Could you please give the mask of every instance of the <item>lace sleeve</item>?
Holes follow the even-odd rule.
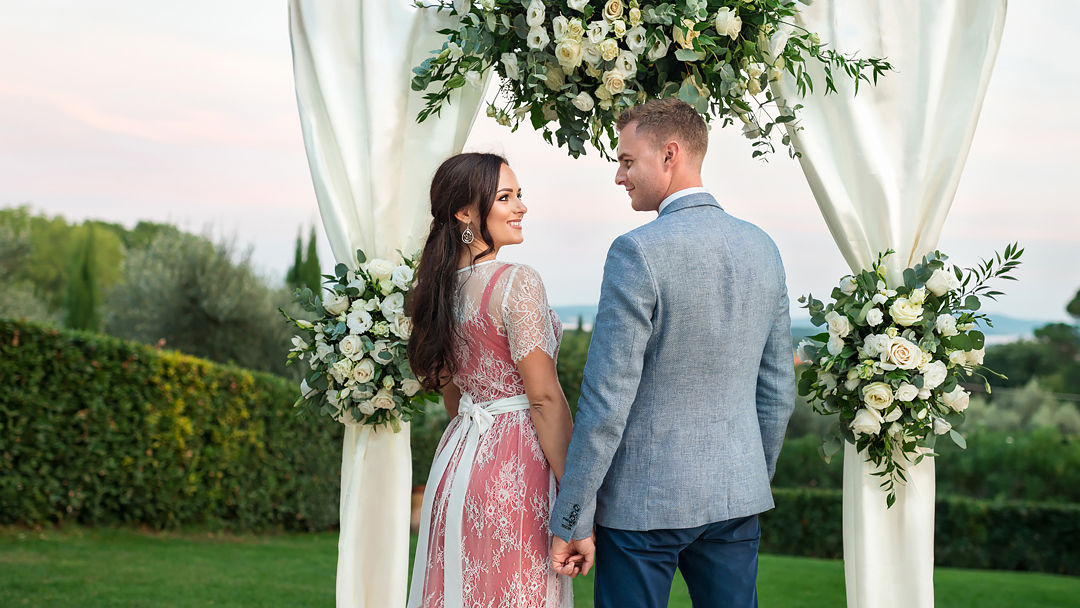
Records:
[[[516,266],[511,272],[504,292],[501,310],[503,323],[507,336],[513,361],[517,363],[538,348],[553,358],[558,346],[544,286],[538,272],[527,266]]]

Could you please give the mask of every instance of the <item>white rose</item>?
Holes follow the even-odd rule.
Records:
[[[352,312],[347,315],[346,320],[350,332],[357,335],[362,334],[370,329],[373,321],[371,316],[365,309],[360,309]]]
[[[925,285],[931,292],[940,297],[951,291],[960,288],[960,282],[956,277],[954,272],[950,269],[936,269]]]
[[[558,42],[566,38],[569,28],[569,21],[566,17],[559,15],[554,18],[552,24],[552,31],[554,40]]]
[[[674,41],[685,49],[693,49],[693,40],[701,34],[694,29],[695,23],[689,19],[684,19],[682,24],[676,24],[672,30]]]
[[[590,112],[594,107],[594,99],[586,92],[582,91],[571,101],[575,107],[583,112]]]
[[[666,35],[662,35],[660,39],[654,42],[646,54],[647,61],[654,62],[666,56],[668,52],[671,41]]]
[[[346,336],[339,342],[338,347],[339,352],[345,357],[355,360],[359,356],[363,355],[361,341],[358,335],[351,334]]]
[[[404,294],[397,292],[386,297],[382,302],[380,306],[380,311],[387,320],[391,320],[404,312]]]
[[[890,317],[898,324],[906,327],[915,324],[921,320],[923,310],[921,306],[913,303],[905,297],[898,297],[889,308]]]
[[[389,349],[389,342],[382,340],[374,342],[370,355],[379,365],[384,365],[393,359]],[[387,356],[381,356],[385,353]]]
[[[841,279],[839,286],[840,290],[846,295],[852,295],[855,291],[857,287],[857,281],[852,276],[848,276]]]
[[[883,420],[881,416],[877,411],[867,408],[862,408],[857,411],[850,427],[853,432],[857,435],[877,435],[880,431]]]
[[[376,408],[390,410],[395,407],[391,390],[386,388],[384,388],[379,390],[371,400],[372,405]]]
[[[324,360],[326,356],[333,352],[333,348],[325,342],[316,343],[316,351],[313,356],[311,362],[313,369],[317,360],[320,361]]]
[[[578,41],[569,38],[561,40],[556,46],[555,51],[556,58],[561,66],[566,72],[571,73],[582,64],[583,56],[583,51],[582,44]]]
[[[377,258],[368,262],[365,267],[368,273],[377,281],[388,281],[391,277],[395,266],[390,262],[386,260]]]
[[[610,25],[605,21],[602,20],[596,21],[590,23],[587,30],[587,34],[589,41],[595,44],[600,44],[606,37],[610,29]]]
[[[589,66],[594,67],[602,60],[600,46],[587,40],[582,42],[582,53],[584,62]],[[589,71],[587,67],[587,72]]]
[[[603,17],[606,21],[611,22],[617,20],[623,15],[624,7],[622,0],[609,0],[605,5],[603,11]]]
[[[869,407],[881,411],[888,407],[893,401],[893,393],[890,386],[883,382],[872,382],[862,387],[862,395],[864,403]]]
[[[727,7],[719,9],[714,22],[717,33],[722,36],[726,35],[733,39],[738,38],[742,28],[742,23],[741,19],[735,11]]]
[[[403,291],[406,291],[410,288],[414,278],[414,273],[413,269],[405,265],[398,265],[394,270],[391,276],[391,281],[394,286]]]
[[[501,60],[503,64],[505,75],[512,80],[517,80],[520,78],[520,74],[517,55],[511,53],[503,53],[501,56]]]
[[[617,42],[612,39],[608,38],[603,40],[599,43],[599,47],[601,56],[604,61],[614,60],[619,55],[619,50]]]
[[[835,334],[830,334],[826,347],[830,355],[836,356],[840,354],[844,347],[844,342],[842,338]]]
[[[545,4],[540,0],[532,0],[527,8],[526,17],[526,22],[530,27],[535,28],[543,24],[545,19]]]
[[[636,59],[633,53],[629,51],[622,51],[616,59],[615,68],[621,72],[625,78],[631,78],[637,73],[637,64]]]
[[[627,28],[625,22],[621,20],[617,20],[612,22],[611,26],[613,34],[615,38],[621,38],[625,36],[627,32]]]
[[[941,385],[944,381],[947,375],[947,367],[942,361],[934,361],[924,366],[920,371],[923,373],[923,389],[931,390]]]
[[[949,432],[952,428],[951,424],[947,420],[940,418],[936,418],[933,423],[933,432],[937,435],[942,435]]]
[[[628,13],[628,18],[631,26],[636,27],[640,25],[643,21],[642,14],[640,9],[635,7],[630,9]]]
[[[530,29],[527,35],[527,45],[529,48],[538,50],[543,49],[549,44],[550,38],[546,30],[540,27],[535,27]]]
[[[625,89],[625,83],[623,74],[617,70],[609,70],[603,74],[602,81],[607,90],[614,95],[622,93]]]
[[[924,388],[919,389],[918,395],[919,399],[924,401],[929,400],[932,394],[930,389]],[[921,420],[925,415],[925,410],[921,410],[919,417]]]
[[[897,389],[895,393],[895,398],[900,401],[907,402],[913,401],[919,394],[919,389],[910,383],[904,382]]]
[[[922,351],[917,345],[901,337],[892,340],[888,350],[888,361],[905,370],[916,369],[922,362]]]
[[[403,340],[409,340],[413,326],[411,319],[407,316],[403,314],[399,314],[390,322],[390,330],[396,335]]]
[[[359,410],[363,415],[368,416],[374,413],[376,408],[370,400],[366,400],[358,404]]]
[[[867,324],[871,326],[876,326],[882,323],[884,317],[883,313],[880,309],[876,308],[872,308],[867,312],[866,319]]]
[[[956,318],[949,314],[942,314],[937,317],[935,321],[935,329],[940,335],[945,337],[958,335],[956,324]]]
[[[351,376],[354,381],[361,384],[369,382],[373,379],[375,371],[375,363],[370,359],[365,357],[354,366],[352,370]]]
[[[828,327],[829,333],[844,338],[850,333],[852,326],[850,319],[844,315],[834,310],[829,312],[825,317]]]
[[[916,288],[909,294],[908,298],[911,302],[915,304],[920,305],[924,304],[925,300],[925,290],[922,288]]]
[[[353,366],[353,362],[348,359],[340,359],[332,365],[330,371],[339,384],[343,384],[350,378]]]
[[[468,84],[473,87],[479,88],[482,83],[482,76],[480,72],[474,70],[466,73],[465,75],[465,79]]]
[[[410,378],[407,378],[402,380],[401,387],[402,391],[408,396],[413,396],[419,392],[422,388],[418,380]]]
[[[570,20],[566,36],[579,42],[583,41],[585,30],[581,20],[577,18]]]
[[[584,7],[588,5],[589,0],[568,0],[568,6],[572,9],[580,12],[584,12]]]
[[[323,307],[330,315],[335,316],[339,315],[344,312],[349,308],[350,302],[348,296],[332,293],[326,296],[323,302]]]
[[[626,32],[625,44],[635,56],[641,55],[645,50],[647,46],[646,31],[643,27],[636,27]]]
[[[942,402],[948,407],[957,412],[962,412],[968,408],[970,394],[958,385],[951,392],[942,394]]]

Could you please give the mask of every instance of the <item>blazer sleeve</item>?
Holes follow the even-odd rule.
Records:
[[[646,260],[638,244],[631,235],[622,235],[611,245],[605,264],[600,299],[587,359],[574,428],[559,492],[549,523],[552,533],[567,541],[585,538],[592,534],[597,492],[606,476],[619,445],[641,379],[646,348],[653,332],[653,315],[657,300],[656,286]]]
[[[794,362],[790,327],[789,304],[785,278],[781,269],[781,285],[779,298],[775,299],[770,329],[760,362],[756,392],[756,405],[758,421],[767,465],[769,480],[773,478],[789,419],[794,409],[795,397],[795,387]]]

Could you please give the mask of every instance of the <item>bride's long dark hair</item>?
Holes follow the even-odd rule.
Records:
[[[473,256],[472,263],[495,250],[485,221],[497,192],[501,167],[508,162],[499,155],[483,153],[464,153],[453,156],[442,163],[434,175],[430,190],[432,224],[417,267],[416,282],[408,297],[407,311],[412,320],[413,328],[407,347],[407,354],[412,370],[426,390],[440,390],[456,370],[452,352],[455,323],[454,316],[455,278],[461,250],[467,247],[461,239],[466,226],[455,218],[455,212],[474,204],[479,214],[479,239],[488,244],[488,249]]]

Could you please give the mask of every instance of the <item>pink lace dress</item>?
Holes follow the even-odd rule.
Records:
[[[408,606],[431,608],[475,607],[492,608],[569,608],[573,602],[570,578],[555,574],[548,557],[551,536],[547,526],[555,492],[555,482],[532,423],[517,362],[538,348],[555,359],[561,337],[561,322],[549,306],[540,276],[530,267],[491,260],[458,271],[455,311],[460,333],[454,351],[458,369],[453,381],[464,393],[458,416],[451,420],[439,445],[426,489]],[[469,413],[472,404],[486,411]]]

